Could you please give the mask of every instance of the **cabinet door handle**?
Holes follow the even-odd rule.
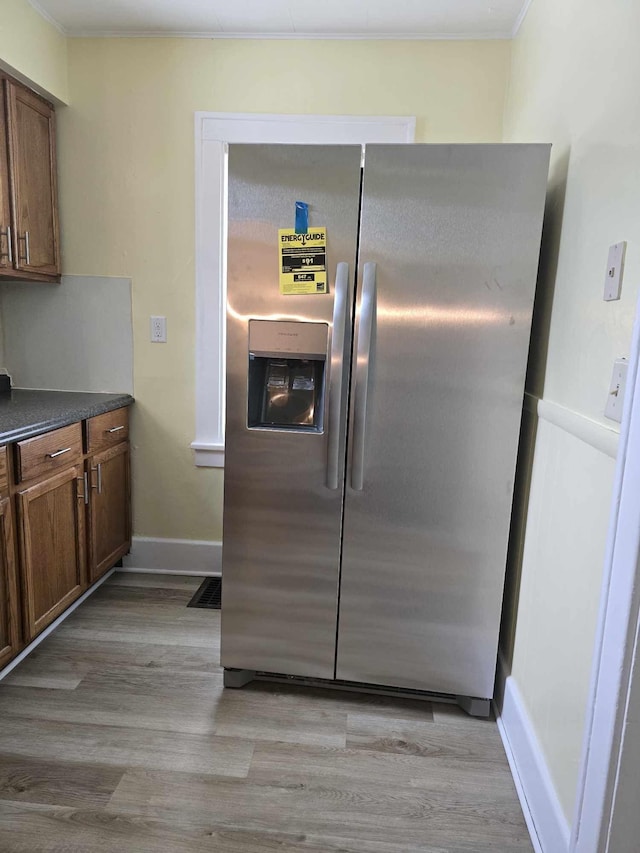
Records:
[[[30,263],[29,236],[29,232],[26,230],[23,236],[18,235],[18,263],[23,262],[29,265]],[[20,241],[24,242],[25,248],[25,252],[24,256],[21,256],[20,251]]]
[[[107,433],[114,433],[122,430],[125,428],[124,425],[120,425],[113,428],[109,429],[106,430]]]
[[[7,251],[3,252],[0,247],[0,262],[5,256],[8,260],[9,264],[13,263],[12,243],[11,238],[11,229],[10,225],[7,225],[6,231],[0,230],[0,240],[6,236],[7,242]]]
[[[84,489],[83,494],[78,493],[78,499],[83,501],[85,505],[88,505],[89,501],[88,473],[85,471],[82,477],[78,477],[77,480],[78,484],[82,483]]]
[[[46,454],[47,457],[53,459],[57,457],[67,453],[71,451],[72,449],[71,447],[67,447],[69,448],[62,449],[55,452]]]
[[[96,489],[97,494],[102,494],[102,477],[101,462],[96,467],[92,467],[91,470],[93,472],[97,472],[97,485],[94,485],[92,480],[91,487],[92,489]]]

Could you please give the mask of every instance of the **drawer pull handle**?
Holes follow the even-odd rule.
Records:
[[[71,452],[72,448],[68,447],[69,448],[62,449],[55,452],[46,454],[47,457],[53,459],[66,453]]]
[[[107,433],[114,433],[124,429],[124,425],[120,425],[106,430]]]

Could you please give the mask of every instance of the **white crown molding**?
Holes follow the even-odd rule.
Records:
[[[517,35],[526,17],[532,2],[532,0],[524,0],[522,8],[515,22],[512,30],[510,34],[510,38],[515,38]]]
[[[61,24],[36,0],[26,0],[35,11],[61,34],[68,38],[158,38],[260,40],[318,40],[359,41],[363,40],[376,41],[420,41],[501,40],[510,40],[516,36],[533,0],[524,0],[522,8],[511,30],[502,30],[478,32],[443,33],[395,33],[303,33],[297,32],[285,33],[235,32],[207,31],[201,32],[174,30],[165,31],[89,30],[66,28]]]
[[[61,34],[66,37],[68,37],[70,32],[67,32],[63,26],[44,9],[42,7],[36,0],[26,0],[36,12],[50,24]]]
[[[101,30],[92,31],[78,30],[61,31],[69,38],[120,38],[125,39],[168,38],[222,40],[281,40],[376,41],[448,41],[509,40],[513,37],[511,31],[492,31],[481,33],[444,33],[422,34],[409,33],[385,34],[350,33],[346,34],[268,33],[239,33],[164,31],[142,31],[138,32]]]

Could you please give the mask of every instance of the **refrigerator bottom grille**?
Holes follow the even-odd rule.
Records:
[[[347,681],[323,679],[257,671],[252,678],[256,680],[292,684],[303,686],[312,686],[330,689],[389,696],[400,698],[409,698],[431,702],[457,704],[471,716],[487,718],[491,715],[491,698],[461,696],[421,690]]]

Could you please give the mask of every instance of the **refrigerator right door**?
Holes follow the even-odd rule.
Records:
[[[493,694],[500,617],[515,468],[550,150],[548,145],[462,145],[366,146],[363,188],[356,323],[351,388],[336,673],[338,679],[486,698]]]

